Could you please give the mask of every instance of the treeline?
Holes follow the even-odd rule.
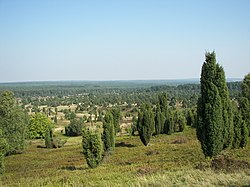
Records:
[[[148,87],[144,87],[132,88],[131,87],[123,88],[115,87],[111,88],[107,88],[101,87],[97,89],[92,87],[90,88],[81,86],[57,86],[53,85],[47,86],[39,85],[41,86],[30,86],[26,85],[24,88],[18,87],[1,87],[0,85],[0,90],[6,88],[14,92],[15,96],[21,98],[23,105],[31,104],[35,107],[37,106],[46,105],[49,107],[55,107],[61,105],[67,105],[83,103],[79,105],[79,109],[97,105],[106,107],[110,104],[114,105],[119,104],[120,105],[126,103],[129,105],[135,104],[149,103],[156,104],[158,100],[158,95],[162,92],[166,92],[168,97],[169,102],[174,105],[178,102],[182,104],[183,108],[189,108],[196,105],[198,98],[200,94],[200,84],[186,84],[184,85],[173,86],[165,85],[160,85]],[[240,82],[231,82],[227,84],[229,89],[230,97],[233,98],[238,98],[241,89],[240,86]]]

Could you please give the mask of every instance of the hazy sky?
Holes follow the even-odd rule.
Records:
[[[217,61],[223,66],[228,78],[241,78],[250,72],[250,0],[244,0],[124,0],[43,0],[39,1],[13,0],[0,0],[0,82],[13,81],[62,80],[101,80],[168,79],[199,78],[205,52],[215,50],[217,55]]]

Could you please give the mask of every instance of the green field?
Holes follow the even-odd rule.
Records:
[[[205,159],[202,152],[198,141],[195,135],[195,129],[188,128],[182,133],[176,133],[172,135],[161,135],[152,137],[150,146],[145,147],[140,141],[139,137],[121,136],[116,138],[116,145],[115,152],[111,155],[105,158],[101,165],[94,169],[89,169],[82,155],[81,141],[81,137],[76,137],[68,138],[67,142],[63,148],[53,149],[47,149],[43,148],[44,142],[41,140],[36,140],[30,143],[24,153],[6,157],[5,161],[6,169],[6,173],[1,178],[0,186],[91,186],[186,186],[245,186],[250,185],[250,169],[244,169],[231,168],[230,172],[226,171],[215,171],[209,167],[210,160]],[[250,143],[247,148],[241,149],[227,150],[227,154],[232,156],[238,160],[244,160],[250,162]],[[198,165],[204,165],[204,168],[196,169]],[[181,142],[180,144],[175,142]]]

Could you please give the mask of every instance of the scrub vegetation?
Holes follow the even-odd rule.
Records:
[[[242,82],[233,82],[227,83],[223,67],[217,64],[215,52],[205,54],[205,61],[202,68],[200,82],[182,82],[150,81],[72,82],[16,83],[0,84],[0,186],[163,186],[250,186],[250,147],[249,143],[250,129],[249,117],[250,111],[250,74],[246,75]]]

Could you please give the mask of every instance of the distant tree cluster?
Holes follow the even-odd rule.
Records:
[[[170,106],[168,102],[166,93],[162,93],[158,95],[158,103],[156,104],[156,108],[153,108],[150,104],[146,104],[142,105],[141,109],[138,114],[138,118],[137,122],[136,129],[135,129],[135,125],[132,125],[133,131],[132,129],[132,134],[134,134],[135,130],[138,130],[138,131],[140,138],[144,145],[148,145],[151,136],[154,135],[165,134],[169,134],[169,135],[175,132],[182,132],[184,129],[187,123],[186,116],[182,110],[174,108],[174,105]],[[193,120],[195,119],[190,119]]]

